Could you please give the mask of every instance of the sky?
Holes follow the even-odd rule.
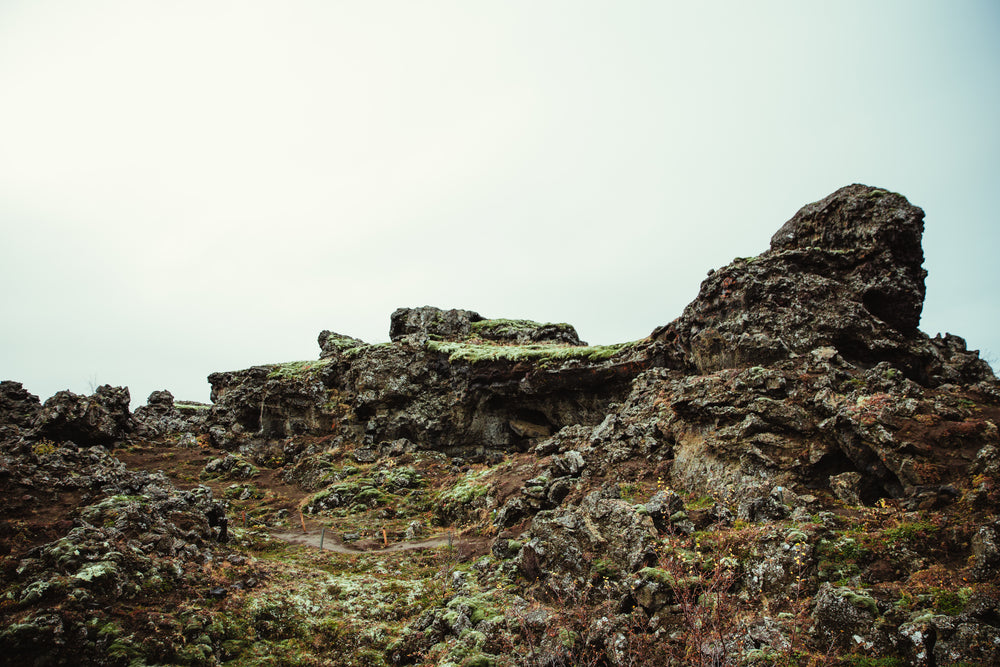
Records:
[[[709,270],[767,249],[771,235],[801,207],[855,181],[898,191],[926,211],[924,245],[927,291],[921,330],[961,335],[997,367],[1000,345],[997,195],[1000,178],[1000,9],[996,0],[787,2],[555,1],[150,1],[0,0],[0,379],[18,380],[43,400],[60,389],[86,393],[99,384],[128,385],[136,407],[154,390],[168,389],[181,399],[208,401],[208,373],[318,356],[317,334],[326,329],[376,342],[388,340],[389,316],[399,306],[473,309],[483,315],[572,323],[594,345],[638,339],[680,315]]]

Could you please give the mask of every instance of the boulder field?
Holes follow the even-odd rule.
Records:
[[[210,374],[212,404],[182,402],[160,390],[132,414],[127,388],[101,387],[90,397],[62,391],[42,403],[14,380],[0,383],[0,663],[49,665],[262,664],[343,665],[1000,665],[1000,384],[989,366],[956,335],[930,337],[918,329],[924,297],[923,212],[897,193],[853,184],[801,209],[774,234],[768,250],[711,272],[683,314],[637,341],[590,347],[569,324],[486,318],[470,309],[400,308],[391,315],[388,343],[372,344],[328,330],[319,334],[319,358]]]

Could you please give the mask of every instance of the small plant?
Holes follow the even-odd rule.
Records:
[[[643,490],[640,484],[636,483],[625,483],[620,485],[620,497],[625,500],[631,503],[637,502],[641,497]]]
[[[963,588],[956,591],[949,591],[937,589],[933,591],[934,596],[933,601],[934,609],[940,613],[951,616],[956,616],[962,613],[971,598],[972,592],[971,588]]]
[[[929,535],[937,531],[938,527],[928,521],[918,521],[916,522],[902,522],[895,527],[886,530],[882,533],[886,539],[891,541],[913,543],[927,539]]]
[[[53,441],[46,439],[42,439],[34,444],[31,449],[33,454],[37,457],[46,456],[53,453],[57,449],[57,445]]]

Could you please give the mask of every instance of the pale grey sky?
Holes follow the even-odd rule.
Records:
[[[798,208],[854,181],[899,191],[927,212],[924,245],[929,286],[921,329],[962,335],[994,361],[1000,354],[997,194],[1000,177],[1000,6],[993,0],[820,2],[518,1],[282,2],[1,0],[0,16],[0,378],[19,380],[43,399],[62,388],[84,393],[91,382],[129,385],[136,405],[157,388],[193,400],[208,400],[208,372],[318,356],[317,332],[327,328],[374,342],[388,339],[389,314],[398,306],[463,307],[490,316],[571,322],[592,344],[632,340],[675,318],[695,295],[707,270],[766,249],[770,237]]]

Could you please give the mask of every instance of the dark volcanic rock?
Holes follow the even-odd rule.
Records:
[[[325,360],[260,366],[240,371],[213,373],[208,378],[212,388],[211,397],[215,404],[209,416],[209,431],[215,444],[226,449],[235,449],[254,440],[271,440],[310,433],[329,433],[334,420],[335,408],[327,409],[331,401],[330,393],[321,378],[321,372],[331,361]]]
[[[0,522],[0,553],[3,563],[4,609],[0,611],[0,643],[4,664],[118,665],[108,659],[108,644],[96,631],[111,621],[108,611],[128,604],[130,609],[157,608],[168,593],[184,598],[197,598],[196,588],[204,588],[203,566],[217,559],[227,534],[226,507],[214,500],[207,486],[180,492],[162,473],[131,472],[102,446],[86,448],[48,444],[23,453],[18,443],[2,442],[0,446],[0,495],[5,512]],[[68,515],[27,536],[11,527],[38,520],[40,502],[63,508]],[[165,655],[161,664],[184,664]]]
[[[391,341],[397,341],[408,335],[419,334],[436,337],[445,340],[462,340],[470,335],[472,323],[485,319],[476,312],[456,309],[446,310],[428,306],[418,308],[399,308],[391,314],[390,337]]]
[[[821,201],[805,206],[771,238],[771,251],[815,251],[854,254],[840,282],[849,290],[850,298],[861,302],[869,313],[894,329],[906,333],[915,332],[919,322],[925,293],[923,259],[921,243],[924,213],[900,195],[861,185],[852,185],[841,189]]]
[[[46,401],[35,419],[35,425],[38,436],[58,441],[70,440],[80,445],[106,445],[125,438],[135,427],[129,408],[130,396],[127,388],[102,385],[90,396],[81,396],[69,391],[58,392]]]
[[[137,408],[133,416],[143,434],[149,436],[156,436],[175,433],[193,433],[203,430],[205,421],[211,406],[192,402],[175,403],[173,395],[168,390],[152,391],[147,401],[147,405]]]
[[[473,323],[471,327],[472,335],[482,339],[506,344],[525,345],[534,343],[561,344],[573,346],[582,346],[587,344],[581,341],[574,327],[564,323],[540,323],[528,320],[489,319]]]
[[[976,358],[965,357],[964,342],[934,343],[917,330],[925,292],[922,248],[923,212],[897,193],[853,184],[801,210],[773,236],[770,250],[756,257],[738,259],[728,266],[712,273],[702,284],[698,298],[687,307],[679,319],[653,332],[654,339],[668,344],[674,363],[702,372],[769,363],[824,346],[832,346],[847,360],[865,365],[888,360],[919,382],[935,386],[955,376],[971,382],[992,375],[987,365]]]
[[[641,346],[585,347],[570,325],[544,325],[524,320],[484,320],[471,311],[443,311],[427,308],[413,310],[401,309],[394,314],[396,332],[407,331],[392,343],[371,345],[327,330],[320,334],[321,360],[264,366],[210,375],[214,405],[208,420],[213,442],[227,449],[249,447],[254,458],[279,439],[306,434],[321,436],[335,432],[338,439],[359,444],[367,451],[384,442],[410,441],[416,448],[440,450],[453,455],[481,457],[497,451],[528,448],[564,426],[574,424],[594,424],[604,417],[608,403],[625,395],[634,376],[653,362]],[[520,336],[532,341],[531,346],[506,345]]]
[[[352,350],[362,347],[367,344],[359,339],[325,330],[319,334],[318,343],[321,349],[320,359],[324,359],[332,357],[338,357]]]
[[[0,385],[0,438],[12,437],[22,429],[26,429],[33,424],[41,408],[38,397],[25,390],[21,383],[12,381],[2,381]]]
[[[539,512],[535,517],[527,534],[528,539],[516,557],[517,566],[527,580],[546,580],[549,587],[559,595],[570,596],[582,590],[591,576],[605,577],[613,573],[629,573],[656,562],[654,543],[656,532],[652,518],[638,512],[635,506],[604,491],[594,491],[576,506]],[[601,563],[592,560],[595,553],[601,553]]]
[[[130,419],[127,390],[103,387],[91,398],[63,392],[42,405],[17,382],[0,384],[0,645],[11,664],[230,664],[268,656],[279,663],[340,664],[342,657],[374,664],[741,664],[997,664],[1000,639],[996,581],[1000,573],[1000,385],[987,365],[955,335],[928,337],[917,329],[924,295],[921,241],[923,213],[897,194],[855,184],[801,210],[773,236],[769,251],[711,273],[681,317],[642,342],[586,347],[570,325],[484,318],[472,311],[419,308],[393,312],[390,343],[372,344],[326,330],[319,335],[320,358],[211,375],[213,406],[179,402],[160,390]],[[121,457],[144,467],[173,459],[184,485],[198,478],[220,489],[236,479],[224,492],[245,511],[235,547],[268,553],[274,546],[246,523],[248,515],[290,518],[290,483],[312,494],[296,505],[362,549],[417,537],[429,519],[447,529],[448,552],[410,556],[367,553],[362,561],[298,555],[257,561],[276,581],[256,592],[257,577],[233,582],[234,567],[252,560],[226,551],[227,509],[204,486],[178,491],[162,473],[131,472],[107,449],[127,436],[133,445]],[[501,529],[488,555],[482,553],[491,529]],[[441,543],[436,530],[423,545]]]
[[[563,323],[542,323],[521,319],[487,319],[474,311],[462,310],[445,310],[428,306],[418,308],[399,308],[391,315],[390,336],[391,341],[399,341],[406,337],[415,335],[419,337],[454,342],[477,339],[505,344],[524,345],[536,343],[578,346],[584,345],[573,326]],[[325,356],[329,345],[324,339],[328,331],[320,335],[320,344]],[[334,343],[339,347],[345,346],[344,337],[334,334],[337,339]]]

